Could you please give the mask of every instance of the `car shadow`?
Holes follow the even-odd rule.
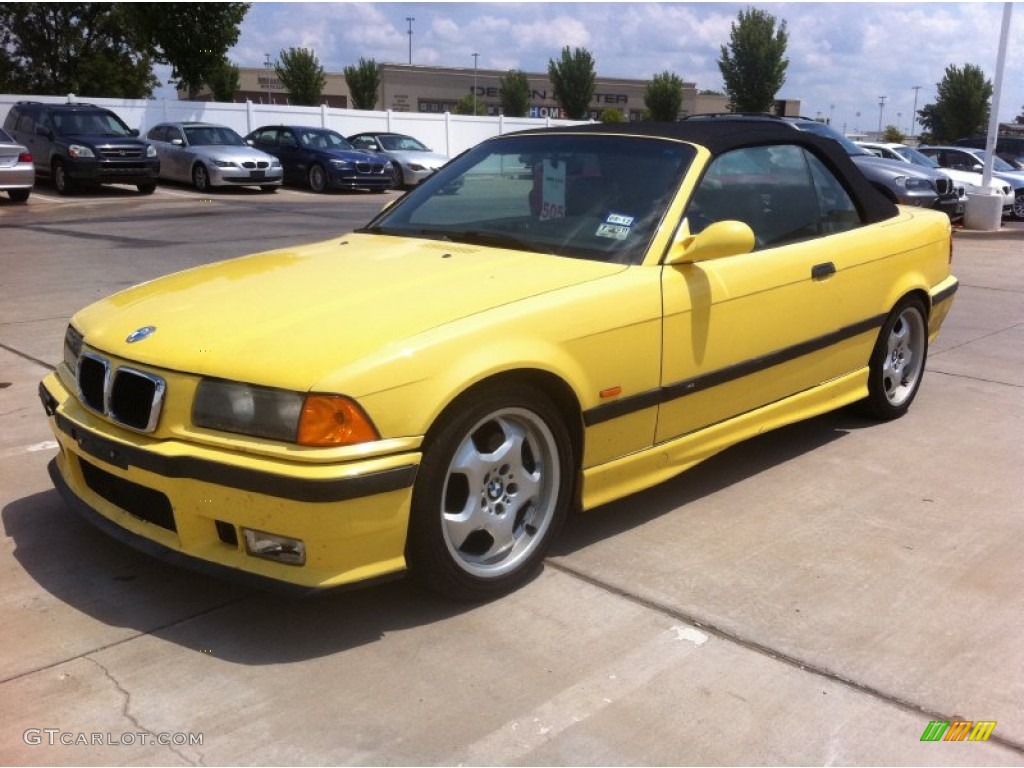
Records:
[[[425,592],[407,578],[349,590],[335,590],[304,598],[285,597],[248,588],[159,562],[103,534],[69,510],[54,489],[10,502],[0,513],[5,533],[14,543],[14,558],[37,584],[61,602],[103,624],[148,634],[200,653],[214,646],[217,658],[248,666],[287,663],[337,654],[378,640],[390,632],[432,624],[479,608],[479,604],[456,602]],[[818,448],[871,423],[842,410],[764,435],[729,449],[673,479],[625,499],[573,517],[550,554],[560,558],[674,511],[694,500],[744,480]]]

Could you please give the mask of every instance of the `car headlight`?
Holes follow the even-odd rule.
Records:
[[[69,156],[73,158],[92,158],[96,156],[90,147],[78,144],[71,144],[68,149]]]
[[[236,167],[236,163],[232,161],[214,159],[212,162],[218,167],[225,168],[229,168]]]
[[[280,161],[276,158],[275,158],[270,161],[270,167],[273,168],[278,168],[282,167]]]
[[[911,177],[900,176],[895,178],[894,181],[897,185],[909,191],[928,191],[933,189],[931,182],[926,179]]]
[[[378,440],[379,434],[364,411],[351,398],[335,395],[307,394],[217,379],[205,379],[199,384],[193,405],[192,423],[200,427],[317,447],[336,447]]]
[[[63,348],[63,359],[65,363],[69,368],[73,375],[77,375],[78,362],[80,357],[83,343],[83,334],[69,324],[65,334]]]
[[[350,161],[338,159],[333,159],[329,161],[332,168],[339,169],[352,169],[352,164]]]
[[[146,150],[146,157],[151,158],[157,157],[157,151],[154,145],[147,145]]]
[[[425,166],[415,163],[410,163],[408,167],[413,171],[417,172],[427,170]]]

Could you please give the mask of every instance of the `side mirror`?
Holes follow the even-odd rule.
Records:
[[[984,169],[983,165],[979,163],[972,166],[972,170],[975,172],[982,173]]]
[[[178,146],[184,146],[184,141],[180,138],[175,138],[170,141],[171,145]]]
[[[248,146],[255,146],[255,143],[253,139],[246,139],[245,141]]]
[[[36,126],[34,133],[37,135],[43,136],[49,139],[53,139],[53,134],[51,130],[43,126]]]
[[[129,131],[129,135],[133,137],[137,137],[141,134],[140,133],[139,129],[130,129]]]
[[[697,234],[685,236],[673,243],[666,264],[675,265],[700,262],[749,253],[754,249],[756,241],[753,230],[744,222],[733,220],[725,220],[713,223]]]

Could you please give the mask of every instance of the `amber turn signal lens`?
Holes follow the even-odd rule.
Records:
[[[297,441],[300,445],[319,447],[346,446],[377,440],[379,435],[369,418],[356,403],[346,397],[333,395],[308,395],[305,400],[299,421]]]

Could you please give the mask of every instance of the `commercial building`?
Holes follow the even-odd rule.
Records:
[[[490,116],[500,114],[500,82],[506,71],[467,68],[450,68],[397,64],[380,64],[381,88],[376,109],[406,112],[454,112],[457,104],[467,95],[474,95]],[[598,76],[588,118],[598,120],[606,110],[615,109],[632,121],[641,119],[645,109],[644,93],[649,81]],[[260,103],[288,103],[288,94],[272,68],[242,68],[236,101]],[[554,97],[554,89],[546,74],[525,73],[531,89],[529,117],[565,118]],[[698,113],[727,111],[727,96],[699,93],[696,82],[684,82],[681,116]],[[350,93],[343,74],[328,72],[321,102],[331,107],[348,108],[352,106]],[[776,113],[790,115],[799,114],[800,101],[781,100],[776,103]],[[211,94],[205,89],[199,96],[200,100],[211,100]]]

